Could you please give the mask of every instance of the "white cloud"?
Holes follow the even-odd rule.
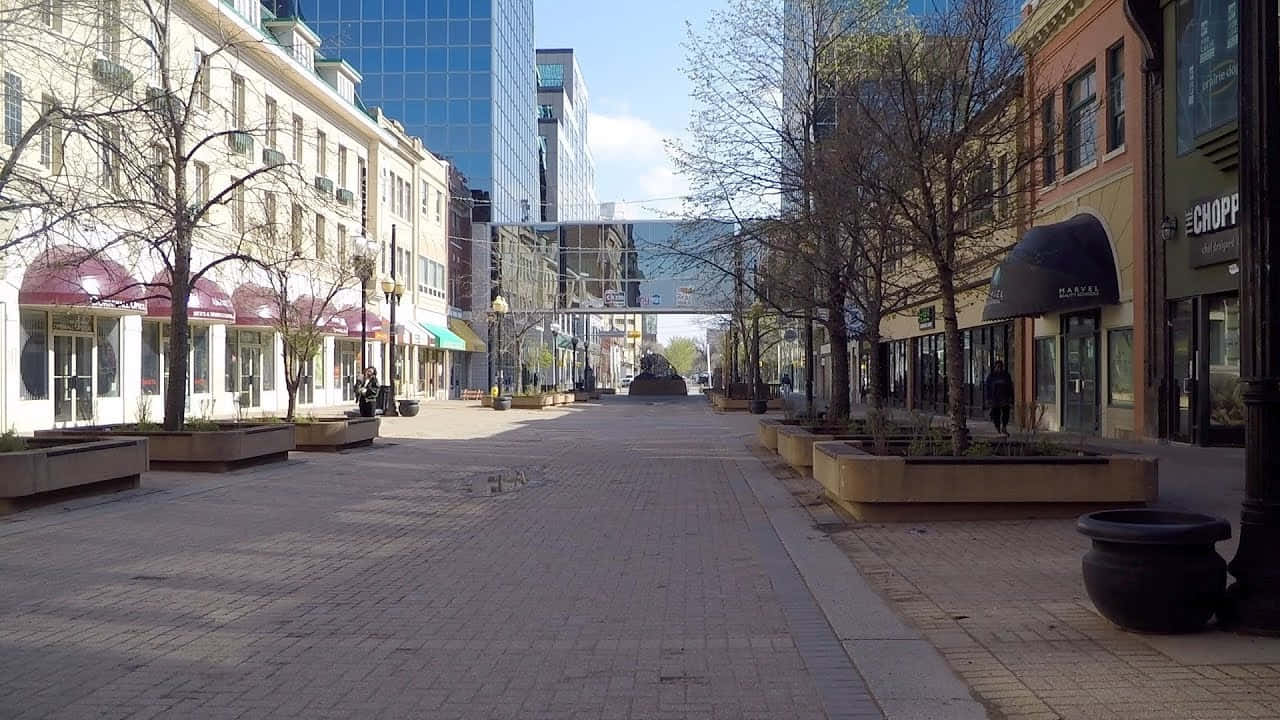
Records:
[[[680,201],[665,199],[682,196],[687,193],[688,185],[674,170],[664,146],[665,134],[650,122],[633,114],[621,113],[591,113],[589,120],[589,142],[596,165],[597,185],[600,199],[605,202],[618,202],[618,214],[630,218],[652,216],[677,209]]]

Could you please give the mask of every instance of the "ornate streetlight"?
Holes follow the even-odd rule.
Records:
[[[553,387],[557,392],[560,388],[559,377],[559,351],[558,338],[561,331],[561,326],[557,323],[552,322],[550,326],[550,330],[553,337]]]
[[[749,381],[751,385],[751,396],[750,413],[755,414],[764,414],[767,409],[767,400],[760,397],[760,366],[761,360],[760,337],[760,319],[764,312],[764,307],[760,300],[756,299],[750,307],[750,316],[752,320],[752,334],[751,361],[752,365],[749,376]]]
[[[373,243],[362,235],[353,239],[353,255],[354,273],[361,283],[361,375],[369,363],[367,337],[367,301],[376,262],[376,249]]]
[[[396,234],[396,227],[393,223],[391,235],[391,247],[390,276],[383,279],[381,286],[387,302],[390,306],[390,325],[388,337],[388,405],[384,412],[385,416],[395,416],[399,414],[395,399],[396,363],[396,316],[397,306],[405,290],[404,284],[396,280],[396,257],[397,253]]]
[[[576,335],[571,338],[572,351],[571,372],[571,381],[575,389],[577,389],[577,350],[579,343],[579,339]]]
[[[502,333],[503,317],[509,310],[509,305],[503,296],[499,294],[492,300],[491,309],[495,319],[496,329],[496,360],[499,395],[503,394],[505,372],[502,356]]]

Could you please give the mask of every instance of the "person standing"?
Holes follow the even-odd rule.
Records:
[[[359,406],[361,417],[375,417],[375,405],[379,391],[379,384],[376,374],[376,368],[369,366],[365,370],[360,379],[356,381],[355,393]]]
[[[997,431],[1001,434],[1008,436],[1008,427],[1014,395],[1014,389],[1012,377],[1005,367],[1003,361],[997,359],[985,381],[985,397],[990,409],[990,417]]]

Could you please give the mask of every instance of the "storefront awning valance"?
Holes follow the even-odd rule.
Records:
[[[357,306],[342,311],[338,314],[346,323],[348,337],[359,338],[362,332],[362,309]],[[384,341],[388,339],[386,324],[376,312],[367,312],[367,337],[371,340]]]
[[[268,288],[250,283],[246,283],[237,287],[232,294],[232,302],[234,309],[236,325],[250,327],[268,327],[276,324],[279,314],[273,291]]]
[[[299,298],[291,303],[293,310],[297,313],[296,324],[300,327],[303,322],[314,323],[323,333],[344,336],[348,335],[349,330],[347,321],[336,308],[331,300],[327,301],[323,298],[308,295]]]
[[[1042,315],[1119,303],[1119,292],[1115,261],[1105,229],[1093,215],[1079,214],[1065,221],[1032,228],[1021,239],[992,276],[989,297],[983,312],[983,321]]]
[[[58,246],[47,250],[30,264],[24,274],[18,297],[19,304],[33,305],[102,307],[135,310],[142,310],[146,290],[123,266],[100,253],[94,253],[68,246]]]
[[[201,276],[192,286],[189,294],[187,316],[194,319],[223,323],[233,323],[236,318],[235,309],[231,296],[211,279]],[[172,305],[170,294],[170,276],[168,272],[161,272],[152,281],[152,287],[148,290],[147,316],[166,318],[171,317]]]
[[[420,321],[419,324],[431,335],[437,339],[437,347],[448,350],[466,350],[466,344],[464,340],[447,328],[437,324]]]
[[[458,336],[463,339],[466,345],[466,351],[470,352],[483,353],[487,351],[487,344],[462,320],[455,318],[448,318],[448,324],[450,329]]]

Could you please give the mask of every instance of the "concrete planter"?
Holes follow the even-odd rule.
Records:
[[[319,451],[338,451],[357,447],[370,445],[378,435],[380,423],[379,418],[319,418],[312,422],[294,424],[296,450]]]
[[[827,442],[843,436],[832,431],[828,432],[799,425],[779,423],[776,430],[777,437],[775,448],[780,457],[795,470],[803,475],[814,465],[813,447],[816,442]]]
[[[747,398],[742,399],[729,397],[719,392],[712,391],[709,395],[713,408],[722,412],[741,411],[745,412],[750,409],[751,400]],[[783,410],[783,403],[782,398],[773,398],[766,401],[766,409],[771,410]]]
[[[493,396],[489,395],[485,395],[481,397],[480,402],[482,407],[493,407],[494,401]]]
[[[147,438],[123,437],[109,440],[84,440],[49,438],[35,438],[28,440],[28,450],[0,454],[0,515],[73,495],[116,491],[138,487],[141,473],[148,471]]]
[[[591,393],[583,391],[575,391],[573,394],[574,402],[588,402],[591,398]]]
[[[910,457],[869,454],[857,442],[829,441],[813,445],[813,473],[829,498],[860,520],[871,522],[992,519],[1036,517],[1074,517],[1083,511],[1101,507],[1138,505],[1154,501],[1159,496],[1156,458],[1127,454],[1039,457]]]
[[[763,419],[758,422],[756,433],[757,440],[762,446],[770,450],[777,451],[778,443],[778,436],[777,438],[778,427],[785,422],[778,419]]]
[[[36,437],[67,438],[89,438],[144,437],[148,439],[147,446],[151,470],[169,470],[203,472],[225,472],[250,466],[286,460],[290,451],[295,449],[295,432],[293,424],[285,423],[256,425],[248,424],[224,423],[219,430],[201,431],[151,431],[105,426],[36,431]]]
[[[550,407],[556,404],[558,398],[558,394],[544,394],[533,396],[515,396],[511,398],[511,407],[517,409],[541,409],[546,407]]]
[[[573,393],[562,392],[556,394],[557,404],[562,405],[568,405],[575,402],[575,394]]]

